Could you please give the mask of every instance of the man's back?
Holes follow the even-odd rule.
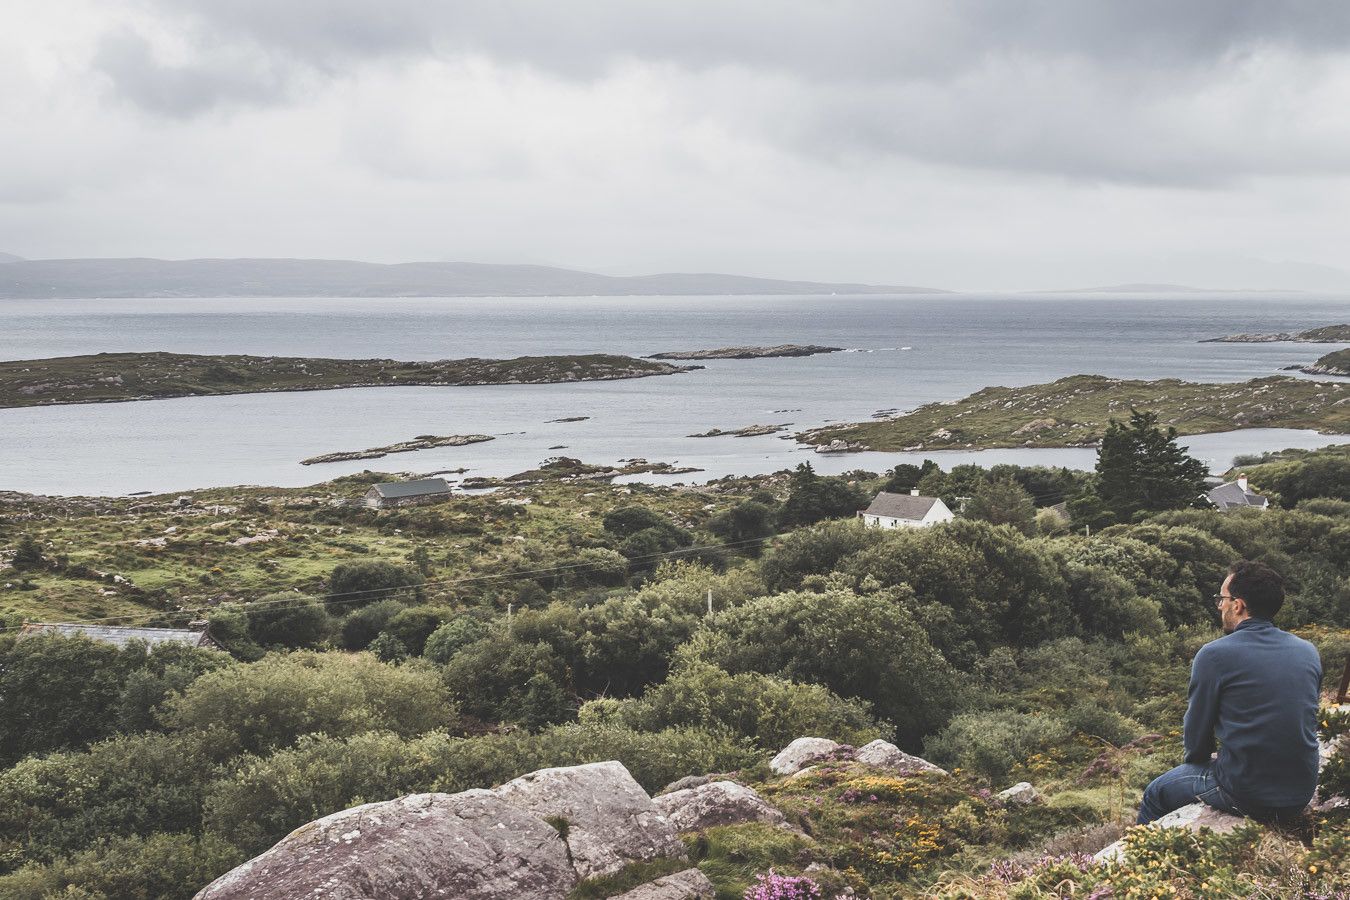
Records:
[[[1220,746],[1213,774],[1221,787],[1239,801],[1270,808],[1285,808],[1305,805],[1315,792],[1318,770],[1316,727],[1322,666],[1313,645],[1278,628],[1268,619],[1248,618],[1230,634],[1202,647],[1194,661],[1184,731],[1186,763],[1207,763],[1217,738]]]

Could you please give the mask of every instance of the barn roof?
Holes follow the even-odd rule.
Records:
[[[374,485],[374,489],[381,498],[393,499],[449,493],[451,489],[448,483],[442,478],[431,478],[389,483],[382,483]]]
[[[82,636],[94,640],[122,647],[133,641],[143,642],[149,646],[167,643],[182,643],[198,647],[218,647],[216,643],[204,629],[190,629],[137,627],[70,623],[25,623],[20,632],[19,638],[41,634],[58,634],[68,637]]]
[[[865,515],[877,516],[916,521],[922,520],[937,502],[939,498],[884,492],[880,492],[865,511]]]

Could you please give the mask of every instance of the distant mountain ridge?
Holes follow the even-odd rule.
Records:
[[[24,258],[10,253],[0,252],[0,264],[24,261]]]
[[[1275,293],[1298,292],[1292,289],[1274,288],[1259,289],[1255,288],[1210,288],[1168,283],[1126,283],[1124,284],[1048,291],[1045,293]]]
[[[949,293],[935,288],[785,280],[710,273],[673,273],[639,276],[611,276],[547,266],[443,262],[384,264],[354,261],[269,258],[168,260],[145,258],[16,260],[6,262],[0,276],[0,299],[65,298],[190,297],[376,297],[787,294],[853,293],[864,294],[915,293]]]

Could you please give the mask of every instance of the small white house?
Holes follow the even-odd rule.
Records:
[[[920,496],[916,488],[908,494],[880,492],[868,508],[858,514],[867,526],[880,528],[927,527],[954,519],[954,514],[940,498]]]
[[[1266,509],[1269,505],[1268,498],[1249,490],[1247,475],[1244,473],[1239,475],[1235,481],[1221,484],[1207,492],[1206,497],[1220,512],[1227,512],[1233,509],[1248,508]]]

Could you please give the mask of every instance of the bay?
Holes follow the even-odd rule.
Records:
[[[847,348],[848,352],[801,358],[708,361],[704,370],[675,376],[576,384],[434,388],[373,388],[0,410],[0,489],[60,494],[108,495],[238,484],[303,485],[366,469],[425,472],[464,467],[473,475],[507,475],[561,454],[603,464],[638,457],[703,468],[700,474],[648,479],[685,481],[772,471],[808,460],[822,472],[883,468],[912,454],[820,455],[781,437],[688,438],[710,428],[789,423],[792,431],[960,397],[991,384],[1020,385],[1086,372],[1126,378],[1240,381],[1310,362],[1336,345],[1290,344],[1199,344],[1199,339],[1235,332],[1296,330],[1347,321],[1350,296],[1191,293],[1178,295],[937,295],[766,297],[25,300],[0,302],[0,359],[16,359],[132,350],[367,358],[426,359],[610,352],[634,355],[722,346],[815,343]],[[1186,439],[1193,453],[1222,471],[1235,454],[1348,440],[1304,431],[1256,429]],[[382,445],[424,434],[496,434],[492,443],[434,449],[380,459],[305,467],[298,460],[321,453]],[[1090,449],[927,453],[945,466],[965,461],[1092,466]],[[573,415],[586,421],[549,423]]]

